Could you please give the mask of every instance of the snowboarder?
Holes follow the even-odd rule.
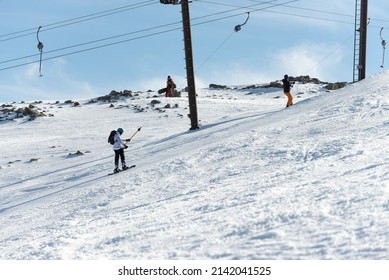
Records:
[[[283,87],[284,93],[287,97],[288,99],[286,107],[293,105],[293,98],[290,92],[291,88],[292,88],[294,83],[291,83],[289,80],[289,79],[288,75],[284,75],[284,79],[282,80],[283,84]]]
[[[120,172],[119,167],[119,158],[120,156],[122,166],[122,170],[125,170],[129,168],[126,165],[125,159],[124,150],[128,148],[126,144],[132,139],[125,139],[126,143],[121,139],[121,135],[122,135],[124,131],[122,128],[118,128],[116,133],[114,137],[114,142],[113,149],[115,153],[115,168],[113,172],[116,173]]]
[[[171,77],[169,75],[167,78],[167,83],[165,96],[168,97],[174,97],[173,93],[174,87],[174,83]]]

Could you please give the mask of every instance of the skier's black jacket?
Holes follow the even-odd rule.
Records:
[[[289,80],[285,79],[282,80],[283,84],[283,88],[284,92],[290,92],[291,86],[291,82],[290,84]]]

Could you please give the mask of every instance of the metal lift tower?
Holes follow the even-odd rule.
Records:
[[[361,81],[361,80],[365,79],[366,75],[366,56],[367,36],[368,14],[368,0],[356,0],[355,11],[355,25],[354,48],[354,57],[353,78],[353,82]]]
[[[191,130],[199,129],[197,109],[196,96],[195,82],[194,71],[193,56],[191,36],[190,14],[189,11],[189,0],[181,0],[181,4],[183,25],[184,41],[186,61],[187,83],[188,88],[189,108],[190,112],[189,113],[191,121]],[[159,0],[163,4],[179,4],[179,0]]]

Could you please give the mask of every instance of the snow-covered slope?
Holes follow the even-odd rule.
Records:
[[[136,98],[120,101],[112,109],[105,103],[84,104],[78,107],[50,102],[40,104],[55,117],[39,118],[31,122],[18,121],[0,123],[1,154],[0,167],[0,259],[296,259],[389,259],[389,150],[388,146],[389,108],[389,71],[334,92],[324,92],[315,85],[296,85],[293,93],[298,103],[284,110],[286,99],[278,89],[265,93],[237,90],[198,90],[198,107],[201,130],[190,132],[186,97],[171,99],[153,97],[153,93],[140,93]],[[106,139],[110,131],[123,126],[125,138],[131,136],[138,127],[142,127],[126,151],[127,162],[138,167],[114,176],[106,176],[113,168],[113,153]],[[151,101],[155,99],[163,102],[152,107]],[[164,108],[168,102],[171,108]]]

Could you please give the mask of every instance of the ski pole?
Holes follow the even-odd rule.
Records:
[[[126,139],[126,142],[128,142],[140,131],[142,127],[139,127],[137,130],[130,138]]]

